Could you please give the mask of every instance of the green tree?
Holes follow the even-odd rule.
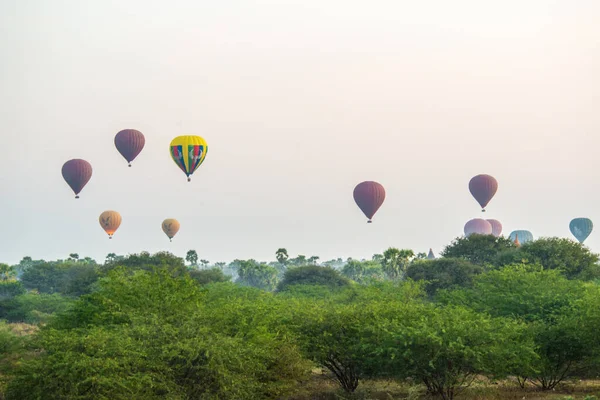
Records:
[[[366,284],[376,281],[381,281],[386,278],[380,263],[373,261],[366,261],[364,262],[353,260],[345,264],[341,272],[342,275],[359,283]]]
[[[121,267],[126,267],[129,272],[132,273],[138,270],[152,271],[158,269],[168,270],[174,276],[178,276],[185,275],[188,270],[185,265],[184,259],[169,252],[159,252],[152,254],[148,252],[142,252],[138,254],[132,254],[110,263],[104,264],[100,270],[101,274],[105,275],[114,269]]]
[[[291,259],[289,259],[289,263],[295,266],[302,266],[307,264],[307,260],[305,255],[299,255],[295,258]]]
[[[294,285],[318,285],[327,286],[331,288],[339,288],[349,285],[349,280],[341,275],[338,271],[330,267],[324,267],[313,265],[306,265],[308,266],[297,267],[286,271],[283,278],[276,289],[279,291],[283,291]]]
[[[492,235],[485,235],[473,234],[466,237],[458,237],[449,245],[445,247],[441,254],[442,257],[453,258],[463,258],[475,264],[482,265],[491,264],[495,262],[499,253],[511,249],[515,248],[515,245],[510,239],[502,237],[496,237]]]
[[[210,262],[208,260],[202,259],[201,258],[200,263],[201,263],[203,268],[206,268]]]
[[[388,349],[389,354],[382,361],[380,368],[384,373],[410,377],[425,384],[428,392],[445,400],[451,400],[462,390],[470,385],[478,373],[498,378],[507,377],[515,370],[526,371],[535,359],[534,346],[523,324],[508,319],[498,318],[491,318],[462,307],[446,307],[424,306],[416,313],[411,313],[382,321],[381,326],[375,329],[386,332],[379,343],[380,348]]]
[[[186,254],[185,260],[186,260],[191,266],[196,267],[198,266],[198,255],[196,251],[194,250],[189,250]]]
[[[321,258],[318,256],[312,256],[308,258],[307,263],[311,265],[316,265],[318,260]]]
[[[388,278],[393,280],[402,278],[403,275],[409,263],[411,258],[414,257],[414,252],[411,250],[399,250],[399,249],[391,247],[384,251],[383,256],[384,257],[382,262],[383,270],[386,274]]]
[[[69,260],[74,261],[78,261],[79,259],[79,255],[76,253],[73,253],[69,254]]]
[[[430,260],[419,260],[412,263],[407,267],[406,276],[411,279],[427,281],[425,288],[428,294],[432,297],[439,289],[445,289],[461,287],[470,287],[474,276],[483,272],[483,268],[466,260],[458,258],[441,258]]]
[[[589,249],[581,244],[564,238],[550,237],[552,238],[541,238],[537,240],[528,242],[521,246],[521,250],[531,262],[540,264],[546,269],[555,269],[561,271],[567,278],[594,279],[600,276],[599,255],[591,253]]]
[[[1,299],[11,298],[20,295],[26,292],[26,290],[20,281],[14,280],[0,280],[0,305],[2,304]],[[2,313],[0,310],[0,314]]]
[[[289,258],[289,256],[286,248],[279,248],[275,253],[277,261],[283,266],[285,266],[286,265]]]
[[[440,296],[440,300],[446,303],[460,304],[493,316],[518,318],[529,323],[529,329],[535,342],[538,359],[532,367],[536,372],[521,373],[521,381],[528,379],[545,390],[552,389],[565,378],[576,376],[585,370],[589,370],[594,361],[600,346],[594,339],[600,326],[591,327],[593,320],[572,317],[585,312],[586,304],[583,300],[591,287],[597,291],[597,285],[590,286],[580,281],[567,279],[557,270],[544,270],[538,265],[516,265],[506,267],[501,270],[489,272],[475,277],[473,288],[446,293]]]
[[[254,313],[240,312],[239,307],[252,308],[258,305],[248,302],[232,304],[231,300],[220,303],[214,300],[214,290],[203,290],[189,277],[173,277],[167,268],[152,272],[137,270],[131,273],[123,268],[115,268],[101,282],[97,291],[78,300],[72,308],[42,328],[31,349],[45,349],[36,356],[25,359],[13,372],[6,393],[7,400],[46,398],[49,393],[55,398],[167,399],[198,398],[234,399],[283,398],[308,374],[308,367],[292,344],[258,323],[266,315],[255,308]],[[254,319],[254,323],[236,325],[240,315]],[[227,321],[225,327],[218,322]],[[232,329],[242,334],[230,333]]]
[[[25,293],[21,292],[20,294],[9,298],[0,299],[0,319],[4,319],[10,322],[21,322],[33,324],[48,322],[54,314],[67,310],[73,304],[73,299],[61,295],[57,293],[53,294],[34,293],[34,292]]]
[[[218,269],[222,270],[226,267],[227,263],[223,262],[216,262],[215,265],[215,267],[220,268]]]
[[[238,278],[236,282],[240,284],[254,287],[265,290],[273,290],[276,286],[278,273],[276,269],[265,264],[261,264],[253,260],[247,260],[245,261],[241,261],[238,271]]]
[[[220,282],[227,282],[231,280],[231,276],[227,275],[223,273],[222,269],[216,267],[211,269],[199,270],[191,270],[189,273],[190,277],[200,284],[203,285],[211,283]]]
[[[17,274],[17,273],[15,268],[6,264],[0,263],[0,281],[10,281],[15,279]]]

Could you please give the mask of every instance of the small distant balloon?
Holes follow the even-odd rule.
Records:
[[[206,157],[208,149],[207,142],[202,137],[193,135],[183,135],[173,139],[170,144],[170,153],[173,160],[181,170],[185,173],[188,178],[188,182],[192,180],[190,177],[204,161]]]
[[[487,235],[491,235],[493,231],[492,226],[487,220],[483,219],[475,218],[477,219],[472,219],[467,222],[464,227],[464,233],[467,237],[473,234]]]
[[[353,195],[355,202],[368,219],[368,223],[372,223],[372,218],[384,202],[386,194],[384,187],[380,183],[372,181],[365,181],[360,183],[354,188]]]
[[[497,237],[498,237],[501,235],[502,231],[502,225],[498,220],[494,219],[487,219],[487,221],[491,224],[492,228],[492,234]]]
[[[109,236],[111,240],[113,235],[119,227],[122,220],[121,215],[116,211],[108,210],[101,213],[99,220],[101,226]]]
[[[531,241],[535,240],[531,232],[527,230],[516,230],[511,232],[509,236],[510,240],[514,242],[517,238],[517,234],[518,236],[518,240],[520,244],[524,244],[530,241]]]
[[[81,159],[71,159],[63,164],[62,171],[62,175],[64,179],[76,195],[75,198],[79,199],[79,194],[89,181],[92,175],[92,166],[88,161]]]
[[[482,208],[482,212],[485,212],[485,208],[494,196],[497,191],[498,187],[498,183],[496,179],[489,175],[484,174],[480,174],[472,178],[469,183],[469,189],[472,195]]]
[[[569,225],[570,230],[573,235],[580,242],[578,243],[583,243],[588,237],[591,233],[593,229],[593,223],[589,218],[585,218],[576,218],[571,221]]]
[[[162,223],[162,229],[163,231],[172,242],[172,238],[176,235],[180,228],[180,223],[175,219],[165,219]]]
[[[125,129],[118,132],[115,137],[114,140],[115,145],[120,154],[125,158],[128,163],[128,166],[131,167],[131,163],[141,152],[145,145],[145,137],[140,131],[133,129]]]

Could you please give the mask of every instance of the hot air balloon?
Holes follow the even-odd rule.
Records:
[[[485,208],[489,202],[494,196],[498,188],[498,184],[495,178],[489,175],[484,174],[480,174],[472,178],[469,183],[469,189],[472,195],[480,205],[482,208],[482,212],[485,212]]]
[[[583,243],[591,233],[593,229],[593,225],[592,221],[588,218],[575,218],[570,222],[569,227],[571,232],[579,242],[579,243]]]
[[[200,136],[187,135],[183,136],[179,136],[173,139],[170,144],[170,153],[173,160],[186,175],[188,178],[188,182],[191,181],[190,175],[202,164],[206,157],[208,149],[207,142]]]
[[[170,241],[172,241],[172,239],[177,233],[180,227],[180,223],[175,219],[165,219],[162,223],[162,229],[165,234],[169,237]]]
[[[118,132],[115,137],[114,140],[115,145],[120,154],[127,160],[129,168],[131,166],[131,162],[137,157],[144,147],[145,143],[145,138],[142,133],[134,129],[126,129]]]
[[[100,215],[99,220],[101,226],[106,232],[109,236],[109,239],[112,239],[112,237],[115,232],[119,227],[121,223],[122,219],[120,214],[116,211],[107,210],[109,211],[105,211]]]
[[[75,193],[75,198],[78,199],[81,191],[89,181],[92,175],[92,167],[90,163],[82,159],[72,159],[63,164],[62,170],[62,175],[67,183]]]
[[[487,219],[487,221],[491,224],[492,228],[492,234],[497,237],[498,237],[501,235],[502,229],[502,225],[498,220],[492,219]]]
[[[464,227],[464,232],[467,237],[472,234],[491,235],[493,230],[492,231],[492,226],[487,220],[483,219],[475,218],[477,219],[472,219],[467,222]]]
[[[386,195],[384,187],[379,183],[372,181],[365,181],[360,183],[354,188],[353,195],[355,202],[368,219],[367,223],[371,223],[374,215],[376,213],[383,203]]]
[[[521,244],[525,244],[526,242],[533,241],[534,238],[531,232],[526,230],[516,230],[511,232],[509,236],[510,240],[514,242],[516,239],[518,234],[518,240]]]

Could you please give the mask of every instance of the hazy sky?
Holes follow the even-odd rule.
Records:
[[[496,176],[500,187],[484,216],[501,220],[506,236],[514,229],[528,229],[536,236],[571,236],[567,225],[573,217],[588,216],[598,225],[585,244],[600,253],[600,8],[599,0],[429,0],[423,1],[279,0],[161,1],[139,0],[0,0],[0,205],[3,215],[0,237],[0,262],[16,263],[24,256],[47,259],[66,258],[71,251],[103,261],[106,254],[168,250],[182,257],[190,248],[212,262],[242,258],[273,259],[277,247],[286,247],[291,255],[367,258],[391,246],[426,252],[431,246],[436,254],[462,231],[466,220],[483,215],[468,189],[469,178],[482,172]],[[208,140],[209,154],[190,182],[169,157],[169,140],[180,134],[197,134]],[[364,180],[376,180],[385,186],[388,197],[370,225],[352,199],[353,186]],[[93,164],[93,176],[77,201],[60,174],[64,161],[81,157]],[[125,128],[139,129],[146,136],[146,146],[130,168],[114,147],[114,134]],[[97,220],[102,210],[119,210],[124,222],[110,241]],[[178,218],[182,227],[171,244],[160,228],[164,218]]]

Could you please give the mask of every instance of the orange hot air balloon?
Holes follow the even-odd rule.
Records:
[[[172,238],[176,235],[180,228],[180,223],[175,219],[165,219],[162,223],[162,229],[165,234],[169,237],[170,241],[172,241]]]
[[[107,210],[109,211],[105,211],[100,215],[99,220],[101,226],[106,232],[109,236],[109,239],[112,239],[112,237],[115,232],[119,227],[121,223],[122,219],[120,214],[116,211]]]

